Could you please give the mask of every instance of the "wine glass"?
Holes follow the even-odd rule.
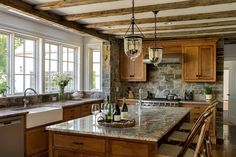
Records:
[[[105,113],[106,108],[105,103],[101,103],[101,110],[102,114],[106,114]]]
[[[91,111],[95,118],[95,126],[96,124],[96,120],[97,122],[96,116],[99,114],[100,110],[99,104],[92,104],[92,106]]]

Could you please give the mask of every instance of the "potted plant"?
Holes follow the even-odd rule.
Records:
[[[59,86],[59,100],[63,101],[64,100],[65,100],[64,90],[65,88],[68,84],[71,79],[73,79],[68,75],[70,74],[64,73],[60,73],[55,75],[53,80],[55,83],[55,84]]]
[[[207,86],[208,87],[205,87],[204,91],[206,98],[207,101],[210,101],[212,99],[213,89],[211,87]]]

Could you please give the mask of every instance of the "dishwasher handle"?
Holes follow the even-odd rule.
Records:
[[[17,119],[13,120],[10,120],[2,122],[0,122],[0,127],[2,127],[11,125],[20,124],[22,121],[22,119]]]

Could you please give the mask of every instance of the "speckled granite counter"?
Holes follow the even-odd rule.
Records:
[[[60,102],[54,102],[44,103],[31,106],[35,108],[39,107],[39,109],[40,111],[40,107],[45,106],[51,107],[55,107],[62,108],[71,106],[80,105],[88,103],[92,103],[94,102],[101,101],[104,99],[94,98],[83,98],[85,99],[77,100],[71,100]],[[1,108],[0,111],[0,118],[3,118],[11,116],[15,116],[23,114],[27,114],[28,112],[25,110],[16,110],[14,109],[19,108],[19,106],[14,106],[12,107]]]
[[[180,103],[185,104],[197,104],[202,105],[200,104],[205,105],[210,105],[218,101],[214,100],[210,100],[212,101],[180,101]]]
[[[129,117],[135,118],[136,122],[136,126],[132,128],[112,128],[102,127],[97,125],[93,125],[95,122],[94,116],[89,116],[73,120],[58,124],[47,127],[47,130],[56,131],[64,133],[75,133],[89,135],[93,135],[105,137],[123,138],[124,139],[138,140],[156,142],[160,139],[177,124],[188,114],[190,110],[186,108],[164,107],[160,107],[148,109],[141,109],[140,117],[136,112],[136,106],[129,106]]]

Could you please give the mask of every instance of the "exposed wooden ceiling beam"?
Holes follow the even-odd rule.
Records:
[[[232,32],[236,33],[236,27],[234,28],[223,28],[217,29],[203,30],[199,30],[187,31],[173,32],[161,33],[157,33],[157,37],[167,37],[182,36],[192,36],[200,34],[208,34],[212,33],[214,36],[214,33],[220,33],[224,34]],[[153,32],[152,34],[148,33],[149,34],[144,34],[145,38],[153,38],[154,36]]]
[[[226,33],[222,32],[224,33],[214,34],[208,34],[202,35],[204,34],[198,34],[190,36],[186,35],[180,36],[164,37],[159,37],[158,40],[172,40],[176,39],[174,40],[179,39],[189,39],[204,38],[210,38],[208,37],[213,38],[232,38],[236,37],[236,32],[234,33]],[[153,40],[155,39],[152,37],[144,39],[144,41],[148,41]]]
[[[50,10],[60,8],[76,6],[83,5],[93,4],[100,3],[116,1],[121,1],[119,0],[59,0],[61,1],[56,1],[43,3],[35,6],[36,9],[45,10]]]
[[[167,26],[157,26],[157,30],[159,31],[168,30],[172,30],[185,29],[202,28],[212,27],[223,26],[229,26],[236,25],[236,20],[231,20],[233,21],[224,21],[208,23],[204,23],[190,24],[179,25]],[[117,33],[126,32],[127,30],[127,28],[123,28],[119,29],[110,29],[101,31],[102,33],[107,34],[113,34]],[[155,29],[155,27],[140,27],[140,29],[142,32],[149,31],[154,31]],[[135,31],[138,31],[136,28]]]
[[[231,3],[236,2],[236,0],[188,0],[190,1],[176,2],[168,3],[152,5],[135,7],[135,13],[140,13],[153,11],[157,10],[161,11],[163,10],[178,9],[194,7],[201,6],[205,6],[219,4]],[[66,19],[70,21],[74,21],[82,19],[90,18],[101,17],[114,16],[131,14],[131,12],[132,8],[128,7],[130,8],[115,9],[111,10],[99,11],[85,13],[69,15],[65,16]]]
[[[76,22],[67,21],[60,16],[55,14],[44,11],[40,11],[33,8],[35,7],[21,0],[14,1],[12,0],[0,0],[0,5],[3,5],[1,6],[6,7],[17,10],[31,16],[41,18],[39,19],[46,20],[48,23],[55,24],[62,26],[64,28],[75,30],[79,32],[88,34],[89,35],[97,37],[101,39],[108,40],[109,38],[109,36],[104,34],[102,34],[93,29],[88,29],[81,25]]]
[[[181,15],[173,16],[159,17],[157,18],[157,22],[169,22],[180,21],[197,20],[209,19],[222,18],[236,17],[236,10],[233,10],[231,11],[214,12],[208,13],[201,13],[195,14]],[[130,20],[123,20],[119,21],[114,21],[95,23],[87,24],[86,27],[89,28],[97,28],[107,26],[124,25],[128,25],[130,24]],[[136,24],[154,23],[156,19],[152,18],[144,18],[142,19],[136,19]]]

